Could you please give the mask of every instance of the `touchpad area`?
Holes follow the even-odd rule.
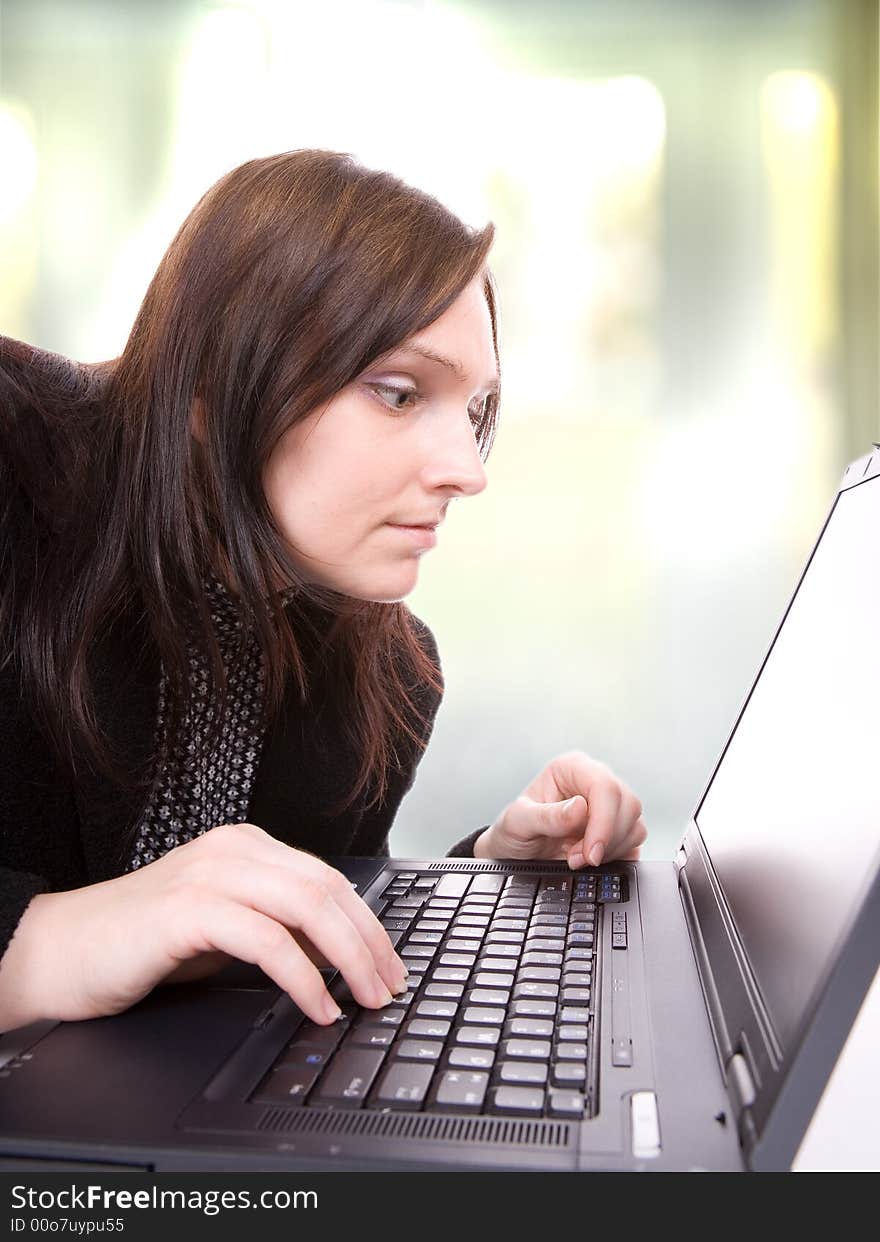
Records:
[[[125,1144],[167,1139],[182,1108],[201,1091],[247,1035],[281,990],[256,967],[235,961],[207,980],[159,986],[133,1008],[112,1017],[57,1024],[20,1059],[4,1068],[10,1071],[3,1081],[0,1138],[8,1149],[11,1136]]]

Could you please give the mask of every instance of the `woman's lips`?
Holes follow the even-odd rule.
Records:
[[[429,548],[435,546],[437,541],[436,529],[422,526],[409,526],[393,524],[388,524],[393,529],[399,531],[403,534],[409,536],[419,547]]]

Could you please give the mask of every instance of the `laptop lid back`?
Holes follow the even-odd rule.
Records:
[[[753,1168],[788,1168],[877,967],[880,897],[880,450],[850,465],[795,592],[681,844],[677,860],[680,889],[742,1145]]]

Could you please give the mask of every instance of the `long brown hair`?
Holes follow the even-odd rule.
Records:
[[[303,579],[268,509],[262,485],[265,463],[285,432],[355,379],[369,364],[439,317],[473,279],[482,277],[498,360],[495,284],[485,263],[495,228],[471,229],[430,195],[332,150],[300,150],[246,162],[226,175],[203,196],[173,239],[148,289],[123,352],[112,362],[88,366],[57,361],[40,372],[10,343],[0,353],[0,484],[13,482],[27,512],[40,514],[38,546],[0,544],[0,625],[5,657],[17,659],[39,719],[59,755],[75,772],[82,745],[107,776],[129,785],[134,775],[120,770],[94,714],[89,653],[101,628],[134,602],[142,609],[168,678],[169,736],[180,726],[188,703],[185,617],[209,655],[212,687],[221,700],[214,722],[222,721],[227,685],[203,582],[221,554],[235,579],[240,614],[259,640],[265,671],[264,724],[278,709],[291,673],[304,703],[310,698],[302,638],[316,614],[329,618],[320,650],[346,708],[348,737],[363,761],[353,787],[333,812],[340,814],[372,786],[371,806],[382,801],[402,736],[424,749],[426,722],[416,703],[419,686],[442,693],[442,674],[406,604],[355,600]],[[475,435],[484,461],[495,437],[499,397],[489,398]],[[194,398],[208,411],[203,445],[190,434]]]

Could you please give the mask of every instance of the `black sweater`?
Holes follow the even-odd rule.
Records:
[[[26,704],[13,662],[0,649],[0,961],[30,900],[38,893],[67,891],[123,875],[131,855],[133,834],[149,795],[148,787],[130,794],[86,764],[73,780],[61,768]],[[388,835],[402,799],[413,784],[421,751],[407,736],[396,744],[401,764],[392,770],[384,802],[365,811],[368,795],[342,815],[332,816],[326,810],[351,789],[360,764],[346,735],[336,695],[319,672],[311,681],[316,712],[302,707],[292,678],[281,709],[266,732],[250,799],[248,819],[282,841],[321,856],[388,856]],[[161,666],[157,649],[147,629],[143,609],[133,609],[104,633],[91,654],[98,720],[130,773],[148,772],[157,721]],[[15,504],[7,507],[2,545],[27,556],[29,517]],[[74,369],[67,361],[0,338],[8,367],[10,357],[28,366],[33,358],[48,359],[62,379]],[[442,696],[425,684],[417,694],[420,711],[428,723],[423,736],[427,743]],[[18,431],[15,407],[0,387],[5,436]],[[440,670],[435,640],[429,628],[416,618],[420,641]],[[448,850],[448,856],[471,857],[480,827]],[[12,481],[6,469],[0,469],[0,483],[8,491]],[[322,613],[314,616],[319,633]]]
[[[10,662],[0,673],[0,958],[29,902],[36,893],[77,888],[122,875],[131,849],[131,830],[139,820],[146,796],[128,794],[92,769],[83,772],[75,784],[64,776],[23,701]],[[248,819],[282,841],[321,856],[388,856],[388,835],[401,801],[414,782],[420,754],[411,741],[400,743],[406,758],[392,773],[384,803],[365,811],[360,803],[339,816],[330,817],[324,809],[351,787],[358,760],[344,734],[339,710],[329,709],[317,726],[291,686],[278,715],[267,731],[252,791]],[[131,617],[114,628],[101,643],[96,690],[99,717],[112,739],[135,764],[143,764],[153,745],[160,673],[157,651],[143,643],[138,621]],[[481,827],[449,849],[447,856],[470,857]],[[425,687],[420,702],[427,705],[430,737],[441,696]],[[439,668],[435,641],[429,628],[419,621],[420,635]],[[132,657],[143,647],[146,652],[139,661]]]

